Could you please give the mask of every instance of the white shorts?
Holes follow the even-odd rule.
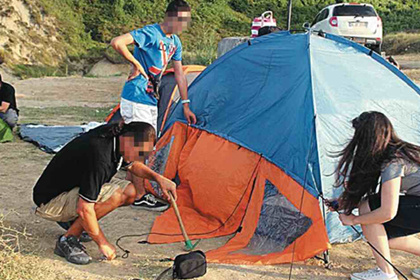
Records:
[[[126,124],[133,122],[144,122],[149,124],[154,127],[156,134],[157,132],[157,126],[158,110],[157,106],[143,104],[134,102],[121,98],[120,107],[120,112],[123,119]]]

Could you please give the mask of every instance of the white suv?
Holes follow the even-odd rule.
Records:
[[[369,4],[347,3],[342,3],[328,6],[319,12],[310,27],[311,31],[320,31],[344,37],[366,46],[380,54],[383,34],[382,20],[378,15],[373,6]],[[308,28],[308,23],[304,25]]]

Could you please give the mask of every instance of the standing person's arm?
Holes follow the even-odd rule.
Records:
[[[140,63],[132,54],[129,50],[127,46],[135,43],[133,36],[129,33],[113,38],[111,42],[111,46],[118,52],[129,62],[130,62],[133,67],[132,71],[128,79],[129,80],[133,79],[138,76],[141,75],[148,79],[148,77],[144,69]]]
[[[180,94],[182,100],[188,100],[188,84],[182,68],[182,62],[174,59],[173,63],[174,67],[175,77],[178,87]],[[189,103],[184,103],[183,105],[184,113],[185,117],[189,124],[196,124],[197,120],[195,114],[191,111],[189,107]]]

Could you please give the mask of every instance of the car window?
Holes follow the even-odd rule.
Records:
[[[319,22],[321,17],[321,11],[315,18],[311,25],[312,26]]]
[[[334,8],[333,16],[353,16],[372,17],[376,17],[377,15],[373,7],[369,6],[359,5],[344,5],[342,6],[338,6]]]
[[[311,25],[314,25],[319,22],[327,18],[328,18],[329,13],[329,9],[325,9],[323,10],[317,15],[315,19]]]
[[[329,15],[329,9],[325,9],[323,12],[322,10],[321,17],[320,21],[327,19]]]

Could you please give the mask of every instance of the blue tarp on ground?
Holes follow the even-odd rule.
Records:
[[[56,153],[69,142],[76,137],[81,134],[102,124],[102,123],[92,122],[86,125],[74,126],[52,126],[29,124],[24,124],[20,126],[20,135],[23,140],[33,143],[40,147],[40,149],[48,153]]]

